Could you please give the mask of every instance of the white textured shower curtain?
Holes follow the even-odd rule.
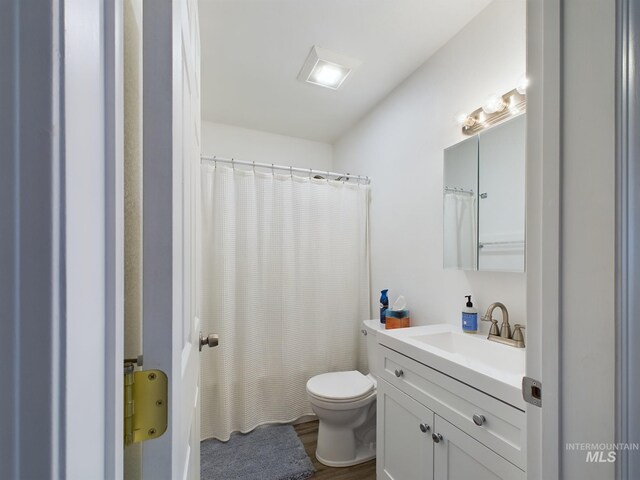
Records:
[[[477,228],[475,195],[447,192],[444,196],[444,268],[455,268],[469,270],[475,270],[477,266]]]
[[[368,239],[369,186],[245,170],[218,165],[202,165],[202,264],[201,311],[203,331],[220,334],[220,346],[201,355],[201,430],[203,439],[213,437],[226,441],[233,431],[247,432],[264,423],[287,422],[312,413],[305,389],[309,377],[325,372],[358,369],[366,371],[366,357],[360,321],[370,318]]]

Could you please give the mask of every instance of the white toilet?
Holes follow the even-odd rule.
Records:
[[[323,464],[334,467],[344,467],[359,464],[375,457],[376,445],[376,392],[378,368],[376,357],[376,335],[381,326],[378,320],[366,320],[362,331],[366,338],[368,362],[370,373],[366,376],[357,371],[333,372],[315,376],[307,382],[307,391],[312,408],[319,420],[319,426],[316,457]]]

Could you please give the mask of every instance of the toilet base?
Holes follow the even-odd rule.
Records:
[[[315,455],[318,461],[323,464],[330,467],[346,467],[355,465],[366,462],[375,458],[376,456],[376,448],[375,443],[371,445],[359,445],[356,450],[356,454],[355,458],[344,461],[329,461],[324,459],[318,455],[317,450]]]

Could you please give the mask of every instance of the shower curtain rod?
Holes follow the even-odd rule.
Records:
[[[474,194],[473,190],[466,190],[461,188],[455,187],[445,187],[444,190],[446,192],[462,193],[471,195],[475,195]]]
[[[233,165],[240,165],[254,167],[265,168],[273,170],[281,170],[290,172],[303,173],[310,175],[324,175],[328,181],[328,177],[334,177],[350,179],[355,179],[366,184],[371,184],[371,179],[367,176],[340,173],[311,169],[307,169],[298,167],[279,165],[238,160],[231,158],[227,158],[209,155],[201,155],[201,161],[205,161],[227,163]]]

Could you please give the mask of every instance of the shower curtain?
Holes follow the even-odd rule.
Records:
[[[477,268],[477,235],[476,206],[475,195],[447,192],[444,196],[444,241],[445,245],[444,252],[444,267],[472,270]]]
[[[313,413],[307,398],[306,381],[319,373],[358,369],[366,373],[366,354],[361,322],[370,317],[368,228],[369,186],[246,170],[218,165],[202,165],[202,252],[201,317],[204,332],[214,332],[220,335],[220,346],[201,355],[201,431],[203,439],[214,437],[226,441],[233,431],[248,432],[260,424],[288,422]]]

